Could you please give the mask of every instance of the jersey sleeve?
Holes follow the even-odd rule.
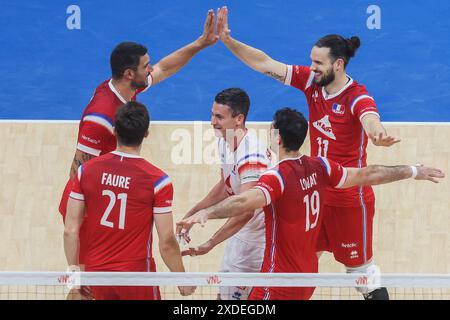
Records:
[[[322,157],[318,157],[326,172],[329,178],[329,182],[330,186],[337,188],[342,188],[342,186],[345,182],[347,177],[347,169],[336,162],[326,158]]]
[[[269,170],[262,174],[256,186],[254,187],[263,191],[266,201],[266,206],[269,205],[281,197],[284,191],[284,182],[282,177],[278,171],[274,170]]]
[[[237,162],[237,170],[239,175],[241,179],[241,184],[252,182],[257,182],[263,172],[267,170],[269,162],[265,154],[261,152],[257,152],[249,155]]]
[[[378,116],[379,118],[379,115],[377,107],[375,101],[372,97],[367,94],[361,94],[356,97],[353,100],[350,107],[351,113],[357,117],[361,120],[363,116],[367,115],[368,114],[374,114]]]
[[[77,149],[81,151],[95,156],[99,156],[102,151],[103,147],[111,138],[114,134],[114,130],[113,123],[112,119],[102,114],[96,113],[91,113],[85,115],[81,121],[80,131],[78,135]]]
[[[78,169],[73,181],[72,188],[69,197],[76,200],[83,201],[85,200],[84,194],[81,187],[81,181],[82,173],[84,169],[83,165],[80,165]]]
[[[285,80],[285,85],[291,86],[296,88],[304,92],[312,85],[314,78],[314,72],[310,68],[306,66],[288,65],[287,68],[287,74]]]
[[[154,191],[153,214],[166,214],[172,212],[173,190],[173,186],[170,179],[166,174],[160,178],[154,183]]]

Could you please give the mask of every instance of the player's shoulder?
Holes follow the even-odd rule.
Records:
[[[112,117],[117,108],[117,99],[114,93],[110,88],[109,83],[110,80],[106,80],[98,86],[95,91],[93,96],[90,101],[85,110],[85,114],[90,113],[94,113],[103,114]]]
[[[304,167],[305,171],[307,174],[311,172],[311,173],[318,170],[321,171],[325,171],[323,170],[330,171],[328,170],[330,167],[330,163],[328,159],[324,157],[318,156],[312,156],[302,155],[299,160],[299,164]]]
[[[362,84],[357,82],[357,81],[353,79],[350,81],[352,81],[351,85],[348,87],[346,91],[347,95],[350,99],[354,99],[362,95],[369,95],[369,93],[365,85]]]
[[[254,131],[249,130],[241,141],[237,150],[236,156],[238,164],[245,161],[250,158],[257,158],[263,161],[268,161],[266,152],[268,147],[262,143]]]
[[[140,161],[135,164],[142,169],[152,180],[157,181],[164,178],[169,177],[168,174],[158,167],[146,160],[140,157]]]

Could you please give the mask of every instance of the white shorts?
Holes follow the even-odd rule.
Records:
[[[219,272],[260,272],[264,255],[264,246],[256,242],[246,242],[232,236],[227,242]],[[243,287],[220,287],[219,290],[220,299],[223,300],[248,300],[247,299],[252,287]]]

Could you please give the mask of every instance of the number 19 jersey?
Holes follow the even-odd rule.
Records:
[[[255,187],[263,191],[266,199],[266,204],[264,208],[266,231],[266,245],[264,259],[261,272],[274,273],[318,273],[318,259],[316,255],[316,245],[322,217],[321,212],[323,208],[323,197],[326,188],[330,186],[340,188],[345,182],[348,171],[337,163],[322,157],[309,157],[304,155],[298,158],[286,159],[281,161],[278,166],[267,171],[262,175]],[[309,299],[313,292],[314,288],[266,288],[258,287],[253,290],[250,299]]]

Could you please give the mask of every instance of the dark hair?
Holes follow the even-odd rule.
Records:
[[[294,109],[288,108],[282,108],[277,111],[274,116],[273,121],[273,127],[278,130],[282,140],[284,148],[287,152],[294,151],[298,151],[304,142],[307,134],[308,128],[308,123],[303,114]]]
[[[353,35],[350,39],[346,39],[339,35],[334,34],[332,35],[328,35],[318,40],[315,45],[320,48],[324,47],[326,48],[330,48],[330,56],[333,62],[340,58],[344,59],[344,66],[346,67],[349,61],[355,54],[361,43],[359,37]]]
[[[150,122],[149,114],[145,105],[134,101],[130,101],[123,105],[117,110],[116,115],[115,127],[118,143],[127,146],[139,146],[142,142],[148,130]]]
[[[111,68],[112,72],[112,77],[115,79],[121,79],[125,70],[130,69],[136,70],[138,66],[140,61],[140,57],[145,55],[147,52],[147,48],[137,43],[133,42],[122,42],[114,48],[111,54],[110,61]]]
[[[232,112],[232,116],[235,117],[240,114],[244,114],[244,122],[247,117],[249,109],[250,103],[250,99],[246,92],[239,88],[229,88],[224,90],[217,94],[215,98],[215,102],[221,104],[226,105],[230,108]]]

